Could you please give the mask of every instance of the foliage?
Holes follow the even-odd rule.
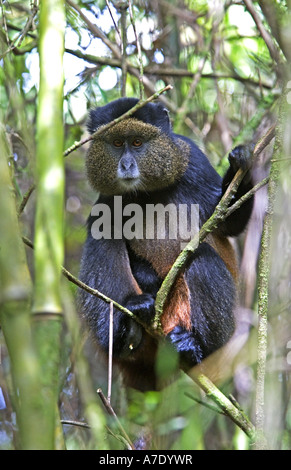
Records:
[[[62,424],[64,439],[54,445],[70,449],[125,448],[124,429],[130,441],[135,441],[144,429],[150,429],[157,449],[250,449],[252,443],[243,430],[222,414],[220,410],[189,377],[181,374],[160,392],[142,394],[122,389],[116,370],[113,377],[112,405],[119,421],[106,413],[94,389],[107,387],[107,367],[102,364],[91,343],[84,344],[83,330],[75,311],[76,285],[63,279],[59,280],[62,261],[68,270],[77,276],[87,216],[96,197],[84,177],[85,145],[78,146],[60,165],[65,174],[64,204],[60,198],[46,221],[36,216],[41,195],[29,190],[39,179],[39,132],[49,120],[50,110],[43,114],[38,107],[42,98],[39,76],[42,22],[37,0],[2,1],[0,12],[0,87],[1,157],[7,156],[11,181],[1,172],[1,189],[6,188],[5,197],[1,195],[0,216],[1,332],[0,379],[0,448],[19,448],[21,436],[13,414],[18,407],[14,384],[22,386],[27,408],[21,419],[30,421],[34,408],[16,363],[23,354],[33,357],[29,335],[22,339],[16,351],[12,332],[28,328],[29,310],[38,297],[37,312],[45,309],[41,302],[46,296],[49,304],[57,293],[57,306],[46,308],[51,312],[64,313],[63,329],[52,330],[52,346],[42,338],[44,355],[61,340],[61,357],[52,363],[59,371],[59,407],[61,418],[67,422],[86,421],[91,428]],[[130,2],[132,15],[127,2],[66,0],[65,5],[66,22],[65,29],[63,123],[59,119],[56,130],[52,132],[51,143],[61,143],[63,152],[85,136],[87,113],[90,108],[104,104],[123,95],[139,97],[142,91],[147,98],[165,86],[172,85],[172,90],[159,96],[169,109],[174,130],[194,139],[205,152],[219,172],[224,173],[227,154],[236,143],[250,141],[257,142],[280,117],[280,139],[276,141],[276,160],[290,155],[289,109],[283,109],[281,96],[288,78],[288,35],[290,8],[287,1],[185,0],[138,0]],[[287,313],[290,308],[290,206],[290,164],[283,158],[275,182],[278,201],[274,208],[270,279],[268,318],[269,331],[263,386],[266,402],[263,431],[268,448],[291,449],[290,388],[290,362],[287,357],[291,334]],[[231,359],[224,355],[218,364],[223,366],[217,378],[217,362],[210,364],[208,370],[212,379],[226,395],[233,396],[256,426],[257,329],[258,321],[257,266],[267,195],[266,187],[257,192],[254,214],[247,231],[239,240],[237,248],[241,261],[239,312],[240,340],[234,344]],[[30,276],[23,275],[22,267],[10,288],[12,301],[8,310],[4,279],[13,279],[13,268],[19,264],[18,249],[21,234],[39,244],[38,255],[29,247],[25,249]],[[255,173],[256,183],[269,175],[273,145],[269,145],[259,156]],[[168,365],[170,376],[176,363],[170,364],[168,351],[161,350],[158,365],[163,372]],[[25,306],[17,299],[19,286],[26,286],[27,280],[33,284],[33,293],[25,291]],[[41,254],[44,277],[37,286],[41,294],[35,294],[38,266],[36,262]],[[57,229],[54,248],[47,240],[41,245],[41,235],[49,232]],[[55,161],[45,148],[44,178]],[[44,67],[54,68],[54,57],[42,56]],[[16,330],[5,327],[5,311],[10,311],[10,320]],[[49,203],[45,185],[41,185],[44,207]],[[43,391],[36,382],[34,391],[40,402]],[[16,211],[20,207],[20,233],[17,226]],[[58,285],[50,290],[51,272]],[[9,220],[4,201],[9,201],[9,214],[16,213]],[[8,250],[7,240],[12,240],[15,250]],[[50,73],[51,83],[59,78]],[[57,54],[53,41],[51,54]],[[51,104],[56,98],[56,92],[52,92]],[[282,261],[280,246],[285,247]],[[143,73],[142,88],[140,82],[141,69]]]

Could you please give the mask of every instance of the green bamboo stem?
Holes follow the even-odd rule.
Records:
[[[64,254],[63,239],[63,210],[64,188],[64,164],[62,155],[63,147],[63,62],[65,17],[63,0],[45,0],[41,3],[40,20],[40,38],[39,43],[40,65],[40,85],[37,120],[37,150],[36,173],[37,199],[35,233],[35,257],[36,285],[34,295],[34,312],[45,311],[58,313],[62,311],[60,296],[60,266],[63,261]]]
[[[41,438],[37,425],[41,415],[39,405],[39,378],[40,372],[31,342],[30,311],[31,282],[26,260],[24,248],[21,238],[16,210],[16,202],[13,196],[13,188],[8,165],[8,159],[11,154],[5,134],[4,127],[0,124],[0,249],[0,320],[9,354],[14,393],[14,403],[19,434],[19,442],[22,449],[30,449],[38,445]]]
[[[102,450],[106,450],[107,446],[107,441],[103,438],[106,433],[106,424],[105,413],[95,390],[94,387],[87,358],[85,357],[83,345],[84,345],[84,331],[78,314],[76,310],[76,306],[74,300],[66,288],[64,289],[64,302],[65,306],[64,311],[66,322],[72,341],[72,356],[74,360],[75,369],[78,383],[78,387],[82,401],[84,412],[88,426],[91,429],[92,439],[94,443],[94,449]]]
[[[36,349],[42,372],[39,378],[41,385],[41,396],[42,418],[38,424],[40,432],[43,436],[42,449],[54,449],[55,440],[56,405],[58,397],[58,375],[60,356],[60,336],[62,324],[61,279],[61,266],[64,256],[63,229],[64,177],[63,142],[63,63],[65,20],[65,8],[63,0],[42,0],[40,8],[39,43],[40,69],[40,86],[38,102],[37,131],[36,183],[37,189],[35,232],[35,280],[33,304],[34,323],[33,330]]]

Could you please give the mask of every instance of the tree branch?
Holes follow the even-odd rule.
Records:
[[[97,388],[97,393],[101,400],[108,414],[113,417],[116,423],[118,428],[126,442],[129,449],[133,450],[135,449],[134,445],[125,430],[118,418],[116,414],[109,401],[108,401],[103,393],[101,388],[99,388],[98,390]]]
[[[282,63],[282,58],[281,60],[280,52],[274,42],[272,38],[268,32],[265,28],[261,19],[253,4],[252,0],[243,0],[246,6],[247,10],[248,10],[257,26],[257,27],[269,50],[270,54],[272,58],[277,64],[278,65]]]
[[[197,72],[192,72],[186,69],[165,67],[164,65],[157,65],[153,64],[143,67],[143,73],[149,76],[170,77],[174,77],[181,78],[188,77],[193,79],[197,76]],[[103,66],[107,65],[113,67],[122,68],[122,61],[119,59],[107,57],[101,57],[84,53],[79,50],[73,50],[66,47],[66,52],[73,55],[90,63]],[[230,79],[234,80],[257,87],[259,86],[263,88],[271,90],[273,86],[266,83],[257,82],[250,78],[242,77],[235,72],[233,75],[229,74],[201,73],[201,79],[212,79],[216,80],[225,79]],[[130,64],[130,71],[135,70],[137,75],[139,69],[137,66]]]
[[[213,400],[219,407],[239,428],[243,430],[248,437],[253,440],[255,439],[255,428],[249,420],[243,411],[232,403],[211,381],[210,379],[200,372],[200,367],[195,368],[188,374],[206,394],[209,398]]]
[[[265,379],[266,367],[267,345],[268,314],[270,261],[271,239],[273,223],[274,207],[278,185],[280,157],[282,156],[282,143],[284,140],[282,134],[282,122],[284,114],[281,108],[278,116],[280,121],[278,125],[274,149],[275,159],[272,159],[269,178],[268,195],[268,205],[265,216],[261,242],[261,250],[259,259],[258,280],[258,347],[257,370],[256,407],[256,433],[257,431],[256,446],[257,449],[264,449],[266,445],[264,434],[264,425],[265,415],[264,411],[265,393]],[[283,94],[281,99],[286,99]]]
[[[67,279],[78,287],[84,290],[90,294],[97,297],[102,300],[107,304],[111,304],[117,309],[134,320],[138,323],[153,336],[157,336],[159,333],[152,331],[150,327],[146,325],[128,309],[96,289],[92,288],[80,280],[64,267],[62,265],[61,269],[62,273]],[[29,248],[34,248],[33,242],[23,235],[22,240]]]
[[[71,0],[66,0],[68,4],[78,12],[80,16],[86,24],[88,28],[94,37],[100,38],[107,46],[112,52],[115,58],[117,58],[122,64],[122,58],[118,47],[116,47],[96,25],[92,24],[88,18],[84,14],[77,4],[76,4]],[[143,76],[142,81],[144,85],[147,89],[149,93],[155,93],[155,86],[150,81],[147,77]],[[139,80],[140,76],[139,70],[131,65],[127,60],[126,62],[127,70],[134,76]],[[163,101],[167,101],[166,102],[167,107],[172,110],[173,105],[163,97]]]
[[[144,99],[143,74],[144,76],[143,69],[143,63],[140,42],[137,33],[136,28],[132,7],[131,0],[128,0],[128,4],[131,23],[133,28],[136,42],[138,60],[139,62],[139,79],[140,99]]]

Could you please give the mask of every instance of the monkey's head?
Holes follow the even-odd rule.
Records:
[[[104,195],[121,195],[129,192],[144,191],[149,192],[168,187],[178,181],[187,169],[189,150],[188,145],[183,141],[173,136],[167,111],[161,103],[149,103],[129,117],[94,137],[87,155],[86,164],[88,180],[94,189]],[[120,116],[133,107],[139,100],[131,98],[121,98],[105,106],[91,111],[88,128],[92,135],[98,129]]]

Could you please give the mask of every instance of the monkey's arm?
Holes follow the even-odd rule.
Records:
[[[157,274],[149,262],[135,254],[131,248],[127,246],[131,271],[138,284],[142,291],[142,295],[130,295],[125,300],[125,306],[141,319],[144,323],[149,324],[155,314],[155,301],[156,295],[162,283],[162,279]]]
[[[81,264],[80,277],[81,281],[105,294],[122,305],[130,307],[126,299],[134,297],[142,292],[133,276],[130,267],[128,255],[124,240],[94,240],[89,232],[84,248]],[[79,299],[78,299],[81,311],[85,317],[93,334],[104,351],[108,351],[109,341],[109,305],[102,300],[90,294],[83,290],[79,290]],[[143,329],[133,320],[118,310],[114,308],[113,337],[113,354],[117,357],[124,357],[130,354],[134,349],[138,347],[142,339]]]
[[[233,149],[229,156],[229,160],[230,166],[223,179],[222,186],[222,195],[224,194],[238,169],[248,170],[237,191],[233,199],[232,203],[234,203],[247,192],[252,189],[253,185],[251,174],[253,145],[249,145],[247,146],[239,146]],[[249,220],[252,211],[254,198],[251,197],[237,210],[224,221],[219,228],[219,231],[226,236],[235,236],[240,234],[245,228]]]

